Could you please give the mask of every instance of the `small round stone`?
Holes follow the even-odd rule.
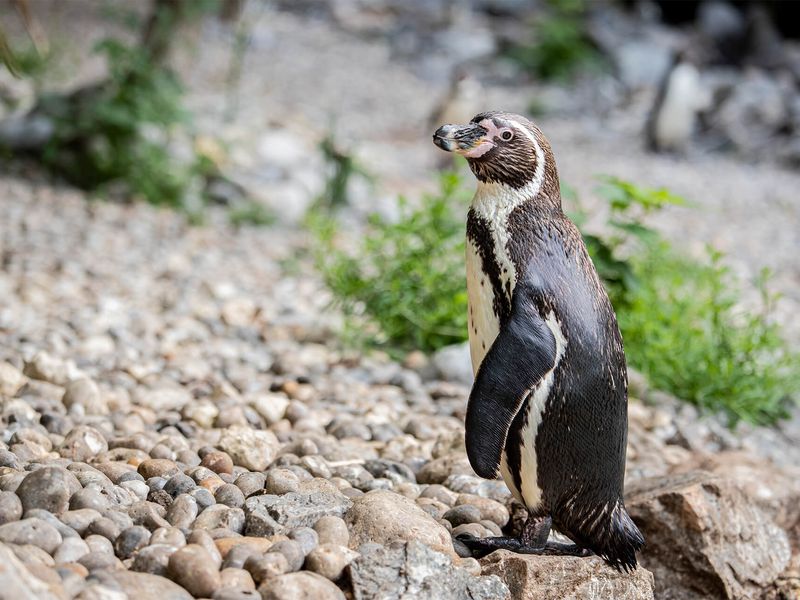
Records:
[[[189,495],[195,499],[200,510],[202,511],[216,503],[214,497],[209,490],[199,487],[191,491]]]
[[[197,487],[197,485],[191,477],[182,473],[177,473],[170,478],[165,484],[163,490],[165,492],[174,498],[183,493],[188,493]]]
[[[359,554],[345,547],[332,544],[322,544],[310,552],[305,561],[305,568],[326,578],[333,581],[340,579],[346,566]]]
[[[305,557],[302,546],[299,542],[292,540],[285,540],[274,543],[267,553],[281,553],[286,559],[290,571],[297,571],[302,568]]]
[[[274,578],[259,587],[259,591],[263,600],[282,600],[306,598],[317,600],[344,600],[345,596],[336,585],[322,576],[306,571],[282,575]]]
[[[167,569],[167,575],[176,583],[184,588],[196,597],[211,597],[221,585],[220,575],[212,558],[205,548],[197,544],[189,544],[175,551],[169,558]]]
[[[263,489],[265,484],[266,478],[263,473],[246,472],[239,475],[235,480],[234,484],[241,490],[245,497],[247,497]]]
[[[322,517],[315,523],[313,528],[317,532],[319,544],[332,544],[347,547],[349,543],[349,531],[345,522],[342,518],[330,515]]]
[[[138,467],[138,473],[143,476],[146,480],[152,477],[163,477],[168,478],[179,472],[179,468],[172,460],[161,458],[151,458],[141,462]]]
[[[264,490],[269,494],[281,495],[292,492],[298,491],[299,487],[299,477],[293,472],[284,468],[273,468],[267,474]]]
[[[86,487],[73,494],[68,505],[71,510],[84,509],[88,508],[102,512],[106,510],[111,506],[107,496],[103,495],[100,490],[94,487]]]
[[[444,513],[443,518],[448,521],[454,526],[470,523],[478,523],[481,519],[481,511],[476,507],[469,504],[464,504],[450,509]]]
[[[319,544],[319,538],[318,534],[314,529],[307,527],[294,528],[289,533],[289,538],[299,543],[305,556]]]
[[[224,473],[231,474],[233,471],[233,461],[227,453],[219,451],[213,451],[204,455],[200,463],[203,466],[217,473]]]
[[[240,488],[233,484],[224,484],[218,488],[215,494],[215,498],[216,502],[234,508],[242,508],[244,505],[245,497]]]
[[[86,531],[89,534],[93,534],[101,536],[113,543],[119,535],[121,530],[118,524],[106,517],[100,517],[89,524]]]
[[[244,563],[243,568],[249,572],[256,583],[259,584],[268,579],[270,579],[289,572],[290,568],[286,557],[280,553],[268,553],[261,555],[255,554],[248,557]]]
[[[131,570],[139,572],[149,573],[155,575],[166,576],[170,556],[177,551],[177,547],[167,544],[155,543],[142,548],[138,551],[135,556],[131,566]]]
[[[22,503],[19,498],[14,492],[6,491],[2,491],[0,494],[0,525],[18,520],[22,517],[23,511]]]
[[[149,543],[151,535],[149,531],[144,527],[140,526],[133,526],[122,531],[113,544],[116,556],[122,559],[128,558],[135,552]]]
[[[59,514],[69,509],[69,497],[81,487],[79,483],[72,474],[62,468],[56,467],[44,467],[31,472],[23,479],[16,492],[22,503],[25,512],[35,508],[44,509],[54,514]]]

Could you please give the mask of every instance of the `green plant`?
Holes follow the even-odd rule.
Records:
[[[234,207],[228,212],[228,217],[231,224],[238,227],[245,225],[265,226],[273,224],[276,220],[276,215],[264,205],[255,201],[249,201]]]
[[[151,203],[181,207],[195,164],[178,164],[167,150],[169,128],[184,120],[185,114],[181,108],[181,89],[179,83],[168,71],[153,64],[142,50],[108,39],[98,45],[98,51],[105,53],[109,69],[108,79],[100,85],[84,89],[71,96],[48,96],[41,98],[38,109],[54,118],[55,131],[43,155],[44,164],[79,187],[92,190],[100,189],[113,182],[123,182],[132,194],[141,196]]]
[[[333,134],[329,132],[320,143],[319,147],[328,170],[324,191],[317,200],[317,207],[329,211],[337,210],[348,203],[348,188],[353,176],[359,176],[371,182],[372,178],[368,172],[362,167],[351,153],[343,149],[335,140]]]
[[[585,0],[549,0],[546,4],[544,15],[537,20],[534,29],[534,40],[532,44],[514,45],[506,49],[505,54],[528,71],[543,79],[567,79],[582,69],[599,63],[599,54],[590,42],[586,33],[584,24],[586,9]]]
[[[664,189],[648,189],[617,178],[605,177],[600,191],[610,206],[609,224],[612,233],[604,237],[584,233],[588,249],[615,305],[629,363],[645,374],[653,385],[708,410],[725,412],[731,424],[743,420],[758,424],[769,424],[785,416],[790,397],[800,389],[800,355],[791,351],[769,318],[775,298],[768,293],[766,272],[756,281],[762,300],[760,310],[746,312],[739,307],[740,289],[727,267],[723,266],[721,253],[709,248],[707,261],[692,260],[674,249],[655,231],[643,224],[644,215],[669,205],[681,205],[687,202]]]
[[[418,208],[412,208],[404,199],[400,200],[401,216],[397,222],[390,222],[377,216],[370,218],[369,227],[354,255],[336,248],[338,228],[329,217],[316,213],[309,221],[321,242],[317,255],[318,265],[327,283],[346,315],[360,318],[375,326],[366,330],[370,345],[383,346],[390,350],[405,350],[418,349],[429,351],[466,339],[467,296],[464,281],[464,224],[455,214],[462,213],[466,203],[458,175],[448,172],[442,176],[439,194],[424,196]]]
[[[602,236],[586,232],[584,225],[588,217],[581,207],[576,194],[572,191],[570,200],[579,207],[569,215],[582,231],[584,241],[613,304],[618,310],[626,308],[630,301],[630,295],[638,285],[639,279],[635,273],[630,259],[624,257],[624,247],[636,242],[648,243],[659,239],[658,233],[644,224],[644,218],[649,214],[669,205],[687,205],[686,200],[673,194],[664,188],[654,189],[642,187],[612,176],[602,176],[598,192],[608,203],[610,213],[607,223],[608,233]]]

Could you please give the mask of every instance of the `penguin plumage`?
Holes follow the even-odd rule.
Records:
[[[465,156],[479,184],[467,217],[467,276],[470,348],[475,376],[466,415],[466,447],[474,472],[487,479],[501,475],[515,497],[526,506],[537,528],[534,534],[544,545],[550,525],[573,540],[577,549],[589,549],[619,570],[636,568],[636,553],[645,541],[623,506],[623,490],[627,429],[627,371],[617,319],[576,226],[562,213],[558,174],[550,145],[539,129],[524,117],[502,112],[479,113],[468,125],[444,125],[433,135],[436,146]],[[494,547],[519,548],[520,541],[501,546],[499,540]],[[474,539],[474,545],[489,541]]]

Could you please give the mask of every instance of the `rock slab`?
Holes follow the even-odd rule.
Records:
[[[394,544],[390,547],[373,547],[351,563],[348,568],[353,587],[354,600],[399,600],[407,598],[428,598],[440,600],[459,600],[463,598],[474,600],[503,600],[509,598],[509,590],[497,576],[474,576],[464,569],[454,566],[449,556],[436,551],[417,541]]]
[[[497,575],[510,589],[510,600],[584,600],[588,598],[595,600],[654,600],[654,578],[652,573],[642,567],[631,573],[620,573],[607,565],[598,557],[583,558],[575,557],[521,555],[502,550],[493,553],[481,560],[482,575]]]
[[[791,552],[787,536],[759,506],[732,482],[701,471],[640,481],[627,492],[627,504],[630,514],[648,541],[640,557],[642,564],[652,571],[657,581],[669,582],[669,586],[658,588],[656,596],[660,600],[698,600],[708,598],[740,599],[759,598],[773,585],[789,563]]]

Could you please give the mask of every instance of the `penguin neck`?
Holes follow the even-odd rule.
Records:
[[[562,214],[560,191],[557,186],[558,178],[545,177],[543,172],[542,177],[536,178],[521,188],[515,188],[502,183],[494,182],[478,182],[478,186],[471,205],[472,210],[486,222],[492,230],[507,230],[509,217],[517,209],[531,211],[541,218],[555,217]]]

